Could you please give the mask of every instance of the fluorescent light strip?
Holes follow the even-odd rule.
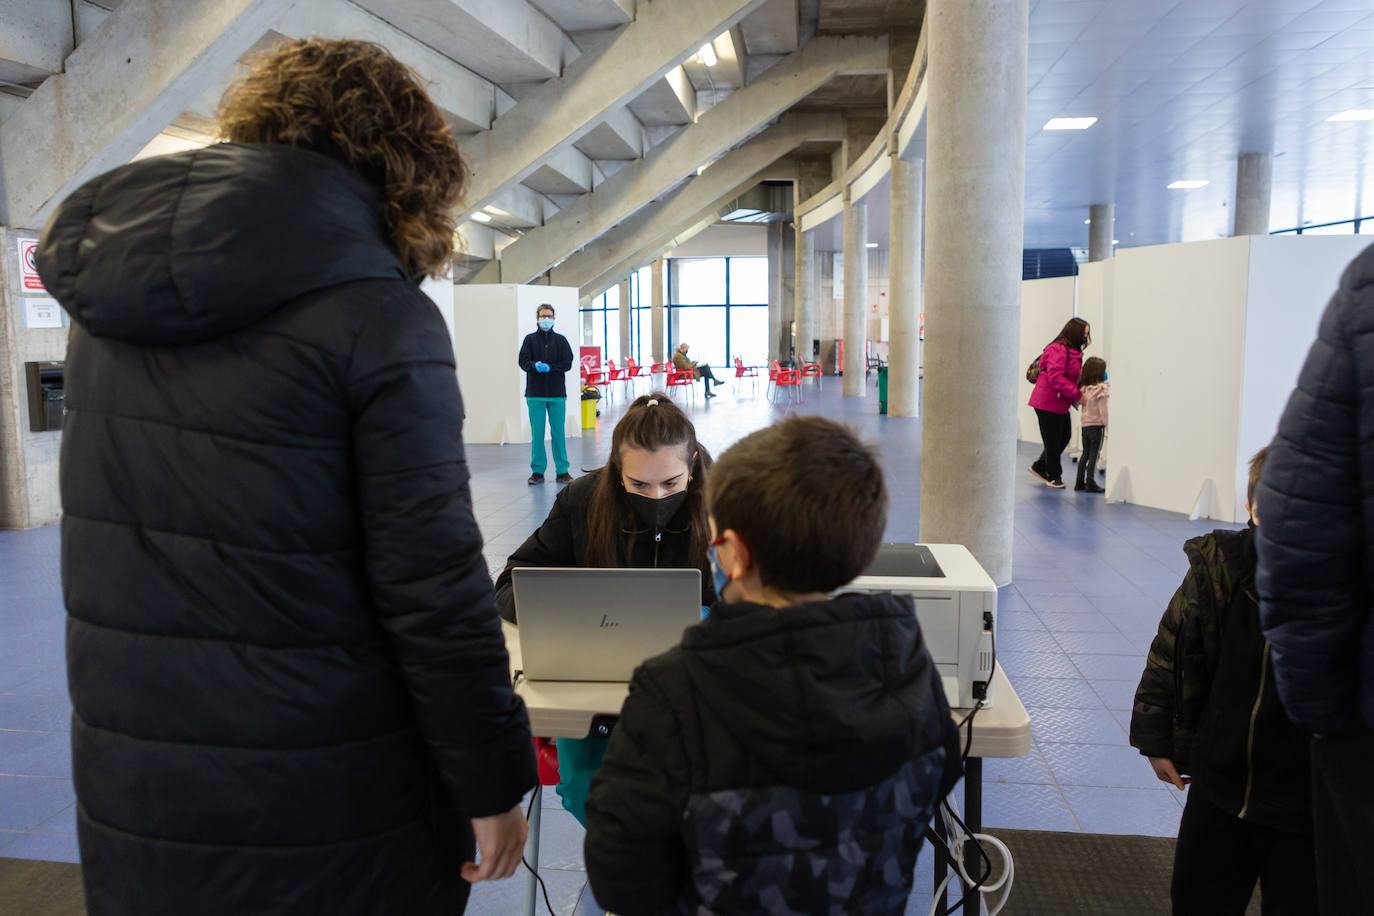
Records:
[[[1042,129],[1047,130],[1085,130],[1097,122],[1097,117],[1056,117],[1047,122]]]
[[[1196,189],[1204,187],[1211,182],[1208,180],[1177,180],[1168,185],[1168,189]]]
[[[479,211],[472,214],[472,219],[481,223],[489,223],[493,220],[491,216],[484,212]]]
[[[878,248],[880,243],[873,242],[869,242],[865,244],[867,248]]]
[[[699,49],[698,56],[701,62],[708,68],[713,67],[717,64],[718,59],[712,43],[708,42]]]
[[[1350,109],[1331,116],[1325,119],[1328,122],[1367,121],[1374,120],[1374,109]]]

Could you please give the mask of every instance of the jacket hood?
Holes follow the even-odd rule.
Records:
[[[919,740],[917,711],[935,701],[931,691],[939,685],[924,647],[910,599],[881,595],[843,595],[835,599],[777,609],[760,605],[716,603],[707,620],[685,632],[682,647],[703,706],[775,773],[788,775],[789,784],[821,792],[867,785],[889,774],[907,759]]]
[[[240,330],[304,293],[351,280],[407,277],[386,236],[379,190],[346,166],[323,155],[287,146],[225,144],[131,163],[89,181],[60,205],[43,232],[36,264],[48,290],[89,334],[147,344],[193,343]]]

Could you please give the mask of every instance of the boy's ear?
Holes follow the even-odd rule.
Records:
[[[731,569],[727,570],[732,582],[745,577],[753,567],[752,552],[737,532],[733,529],[728,529],[721,534],[731,546],[734,558]]]

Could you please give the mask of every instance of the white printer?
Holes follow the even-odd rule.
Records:
[[[871,567],[839,593],[893,593],[912,597],[924,639],[941,675],[950,706],[957,708],[973,708],[980,700],[992,705],[991,681],[998,595],[995,584],[966,547],[955,544],[927,544],[891,543],[882,545]]]

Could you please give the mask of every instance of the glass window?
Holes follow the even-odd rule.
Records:
[[[768,340],[769,331],[768,310],[766,306],[730,306],[730,340],[731,350],[729,363],[733,366],[733,357],[740,357],[746,366],[757,366],[766,365],[769,351]]]
[[[678,339],[670,343],[674,350],[683,342],[689,343],[688,359],[715,367],[723,367],[730,362],[727,358],[726,323],[726,308],[722,306],[709,307],[691,307],[674,309],[678,319]]]
[[[1351,235],[1355,234],[1355,225],[1353,221],[1332,225],[1305,227],[1302,231],[1302,235]]]
[[[767,304],[769,291],[768,276],[768,259],[764,257],[737,257],[729,259],[729,300],[731,304]]]
[[[689,259],[673,259],[673,264],[677,270],[675,302],[682,304],[722,304],[726,303],[725,258],[693,258]]]

